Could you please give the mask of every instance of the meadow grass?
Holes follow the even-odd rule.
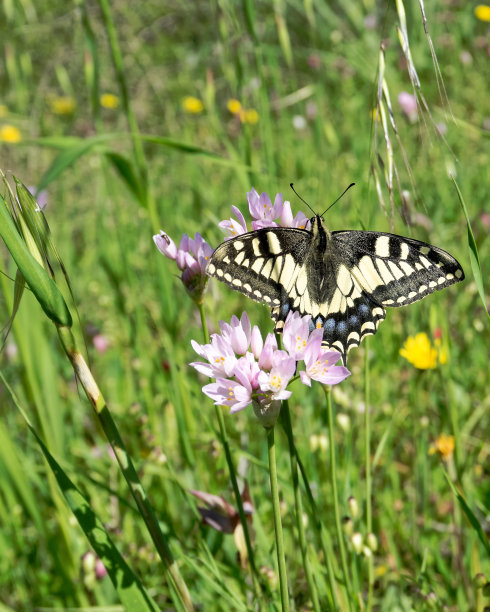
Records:
[[[1,354],[0,487],[0,599],[3,609],[62,608],[248,610],[483,610],[489,603],[488,484],[489,436],[488,316],[484,306],[485,270],[489,270],[488,149],[487,67],[488,22],[467,3],[327,3],[307,1],[145,3],[137,7],[124,2],[3,2],[1,6],[0,168],[26,184],[47,190],[46,216],[60,261],[46,246],[58,285],[74,322],[49,320],[50,305],[41,310],[29,270],[41,274],[26,254],[20,264],[32,290],[23,286],[8,250],[3,248],[0,303],[4,324],[15,314]],[[328,228],[392,231],[446,248],[464,266],[466,280],[407,308],[390,310],[378,333],[349,354],[350,378],[329,391],[314,383],[310,390],[296,380],[273,435],[263,429],[250,407],[234,415],[214,405],[200,390],[208,381],[187,365],[196,359],[190,340],[201,343],[225,321],[245,310],[264,335],[273,328],[267,309],[210,280],[200,309],[187,295],[174,263],[161,257],[151,239],[161,228],[176,240],[199,231],[214,248],[223,240],[216,223],[231,215],[231,204],[246,212],[246,191],[282,192],[296,211],[308,212],[287,186],[292,182],[320,214],[351,181],[357,184],[326,216]],[[234,507],[232,535],[204,525],[192,490],[221,496]],[[435,368],[418,369],[399,354],[408,337],[424,332],[439,355]],[[281,517],[284,566],[280,581],[274,525]],[[397,97],[404,91],[418,98],[415,117],[403,109]],[[247,520],[239,494],[247,481],[254,513]],[[269,460],[277,471],[279,504],[271,494]],[[108,576],[96,565],[94,551],[105,560]],[[11,203],[5,184],[0,193]]]

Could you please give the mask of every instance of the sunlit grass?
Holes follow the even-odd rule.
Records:
[[[123,58],[119,58],[100,8],[81,2],[79,13],[67,12],[65,3],[7,3],[3,5],[0,129],[0,167],[34,186],[54,167],[45,214],[72,285],[90,364],[195,602],[205,610],[253,609],[253,599],[280,609],[265,436],[251,409],[233,416],[222,412],[231,458],[240,478],[248,481],[253,508],[251,535],[256,573],[241,568],[234,536],[202,526],[191,489],[222,496],[236,506],[222,434],[212,403],[200,391],[205,382],[187,364],[195,358],[189,340],[204,341],[199,312],[177,277],[177,268],[158,254],[151,237],[162,228],[175,239],[198,232],[214,247],[223,239],[216,223],[231,216],[231,204],[244,208],[247,190],[282,192],[295,212],[305,207],[288,188],[290,181],[315,210],[323,211],[351,181],[357,186],[326,215],[328,228],[394,231],[446,248],[464,265],[466,281],[407,308],[391,310],[375,336],[349,355],[350,378],[331,393],[337,418],[329,429],[323,390],[293,383],[289,410],[300,467],[299,486],[311,576],[306,577],[298,542],[297,502],[287,435],[277,426],[275,444],[289,591],[297,609],[312,609],[310,577],[316,587],[321,610],[336,601],[342,611],[372,605],[374,609],[481,609],[489,603],[475,576],[490,578],[490,567],[481,536],[448,484],[446,473],[484,529],[488,510],[488,325],[470,263],[466,220],[449,173],[455,175],[466,204],[485,284],[489,262],[486,170],[490,162],[487,143],[485,7],[426,5],[426,17],[451,107],[439,92],[418,2],[404,3],[412,59],[431,117],[419,102],[416,118],[406,112],[398,94],[415,95],[396,28],[400,23],[400,6],[366,10],[362,4],[294,3],[246,3],[177,3],[164,14],[159,3],[146,3],[144,12],[122,2],[109,7]],[[55,331],[27,289],[0,358],[2,372],[50,453],[89,501],[117,548],[161,608],[174,605],[157,556],[108,445],[62,353]],[[14,610],[43,606],[108,606],[119,601],[108,577],[97,578],[95,566],[81,561],[90,546],[5,387],[1,388],[0,442],[0,600]],[[245,309],[264,334],[273,329],[267,309],[210,281],[202,304],[210,332]],[[331,478],[331,452],[336,456],[336,484],[352,600],[345,598]],[[13,309],[15,268],[4,250],[1,278],[3,320],[6,324]],[[68,91],[70,104],[52,105]],[[114,134],[87,147],[91,137]],[[423,345],[406,344],[423,334]],[[146,141],[140,135],[173,139]],[[366,464],[372,467],[366,487]]]

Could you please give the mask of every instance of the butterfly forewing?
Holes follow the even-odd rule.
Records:
[[[300,270],[311,241],[311,234],[305,230],[289,228],[267,228],[240,235],[221,244],[214,252],[207,268],[207,274],[214,276],[232,288],[243,293],[256,301],[264,303],[272,307],[279,306],[291,289]]]
[[[409,304],[419,300],[431,293],[463,280],[464,274],[460,265],[450,254],[439,248],[417,240],[386,233],[357,231],[332,232],[333,240],[349,259],[348,263],[352,274],[374,301],[386,307],[397,307]]]
[[[324,328],[323,345],[340,352],[344,364],[348,350],[359,345],[365,336],[376,333],[379,324],[385,317],[385,307],[396,307],[409,304],[464,278],[463,269],[453,257],[441,249],[419,241],[390,234],[375,232],[353,231],[328,232],[320,216],[310,219],[312,231],[293,228],[267,228],[240,235],[221,244],[214,252],[207,268],[207,273],[251,298],[270,306],[276,331],[281,331],[288,313],[293,311],[312,316],[311,327]]]

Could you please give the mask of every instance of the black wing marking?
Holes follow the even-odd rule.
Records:
[[[399,307],[415,302],[434,292],[464,279],[464,273],[457,260],[444,250],[429,244],[413,239],[386,233],[358,231],[332,232],[332,237],[338,249],[343,252],[347,265],[363,290],[370,294],[371,299],[384,307]]]
[[[216,277],[233,289],[243,293],[252,299],[273,307],[280,306],[285,296],[292,290],[296,279],[301,269],[311,241],[311,233],[301,229],[279,228],[266,228],[240,235],[221,244],[214,252],[207,266],[207,274]]]

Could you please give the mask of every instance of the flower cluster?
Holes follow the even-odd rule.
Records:
[[[281,400],[288,399],[292,393],[286,389],[296,372],[298,361],[304,361],[305,369],[298,374],[304,384],[311,386],[311,379],[330,385],[339,383],[351,374],[344,366],[333,365],[341,358],[339,352],[322,350],[323,329],[311,329],[311,316],[302,317],[297,313],[289,313],[283,329],[283,343],[286,350],[279,349],[274,335],[269,333],[264,341],[257,326],[252,328],[247,314],[243,313],[241,320],[233,316],[230,323],[220,322],[220,334],[213,334],[209,344],[201,345],[192,340],[192,345],[197,354],[208,362],[191,362],[193,368],[216,381],[203,387],[203,392],[218,405],[228,406],[232,414],[252,404],[256,415],[265,427],[273,427],[279,413]]]
[[[239,100],[233,98],[228,100],[227,105],[229,112],[239,118],[242,123],[256,124],[259,120],[259,114],[255,109],[251,108],[250,109],[244,108]]]
[[[273,203],[268,195],[264,192],[259,195],[257,191],[253,189],[247,193],[247,200],[250,214],[252,218],[252,229],[257,230],[266,227],[278,227],[276,226],[299,228],[306,228],[309,223],[309,219],[300,211],[293,219],[290,201],[284,201],[281,193],[276,195]],[[228,234],[225,240],[244,233],[248,231],[247,225],[244,217],[240,210],[236,207],[232,205],[232,210],[238,220],[233,219],[225,220],[219,223],[219,227]]]
[[[159,234],[152,236],[155,244],[160,252],[167,257],[176,261],[178,267],[182,272],[181,279],[187,291],[193,300],[197,303],[201,303],[203,294],[207,279],[205,272],[208,261],[213,251],[209,244],[197,232],[194,239],[189,238],[187,234],[183,234],[178,249],[174,242],[166,233],[161,230]]]

